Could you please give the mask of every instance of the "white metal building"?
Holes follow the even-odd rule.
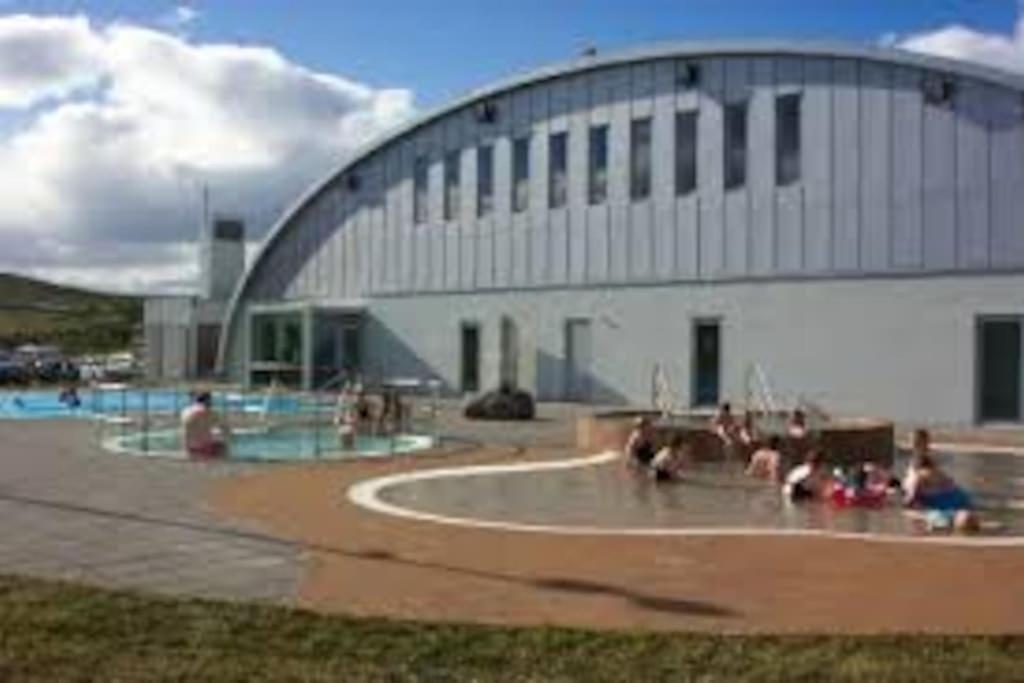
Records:
[[[804,396],[833,411],[942,422],[1020,421],[1024,305],[1024,78],[991,69],[892,50],[830,45],[744,42],[673,45],[577,59],[476,91],[372,145],[302,197],[274,228],[230,300],[220,351],[222,369],[237,380],[259,382],[274,377],[314,387],[350,367],[368,375],[436,375],[453,391],[489,389],[507,378],[547,399],[649,403],[654,365],[662,365],[682,405],[744,396],[750,367],[761,366],[780,397]]]

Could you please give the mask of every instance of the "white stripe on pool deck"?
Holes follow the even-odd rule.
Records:
[[[618,452],[608,451],[597,455],[562,460],[490,465],[473,465],[423,470],[383,476],[355,483],[347,491],[347,497],[354,504],[370,511],[405,519],[466,527],[515,532],[592,536],[663,537],[740,537],[762,536],[824,538],[883,543],[910,543],[978,547],[1024,547],[1024,537],[914,536],[901,536],[888,534],[844,532],[819,529],[794,529],[739,527],[703,527],[681,528],[641,527],[604,527],[536,524],[508,522],[449,516],[415,510],[381,500],[379,493],[390,487],[413,482],[436,479],[569,469],[604,464],[620,457]]]

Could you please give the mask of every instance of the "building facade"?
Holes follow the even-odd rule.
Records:
[[[656,367],[681,406],[745,400],[754,384],[782,405],[804,398],[831,412],[882,415],[906,420],[951,422],[1020,421],[1024,297],[1024,79],[995,70],[896,51],[824,45],[734,43],[668,46],[576,60],[477,91],[371,146],[301,198],[273,229],[228,304],[219,356],[222,371],[248,384],[276,379],[314,388],[350,369],[370,377],[438,377],[451,392],[491,389],[506,380],[533,391],[541,398],[649,405]]]

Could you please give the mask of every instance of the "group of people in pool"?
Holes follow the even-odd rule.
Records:
[[[902,479],[877,462],[865,461],[848,468],[828,469],[821,449],[814,443],[804,411],[794,410],[788,418],[784,435],[773,434],[765,437],[757,430],[755,417],[748,412],[741,421],[735,419],[728,404],[722,404],[711,421],[709,428],[721,441],[726,458],[746,457],[745,475],[778,484],[786,500],[791,502],[824,501],[840,506],[881,507],[895,500],[911,510],[931,528],[950,528],[964,532],[978,531],[980,523],[971,498],[937,462],[931,453],[930,436],[926,429],[916,429],[913,435],[911,460]],[[642,416],[637,421],[625,444],[626,462],[632,470],[657,482],[678,481],[693,462],[692,450],[681,433],[674,433],[665,447],[657,448],[653,421]]]
[[[402,432],[408,416],[408,408],[401,400],[397,389],[388,389],[382,393],[379,408],[370,399],[360,383],[346,383],[338,397],[335,409],[334,422],[342,448],[351,449],[355,447],[356,438],[358,434],[376,431],[379,434]]]

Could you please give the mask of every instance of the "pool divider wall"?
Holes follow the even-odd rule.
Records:
[[[710,428],[710,413],[697,411],[664,419],[655,411],[623,410],[593,413],[579,418],[576,425],[577,449],[583,452],[621,451],[637,418],[643,416],[650,417],[654,422],[655,444],[658,449],[666,444],[674,434],[681,433],[692,449],[694,458],[699,461],[716,461],[724,459],[725,455],[721,441]],[[812,432],[807,444],[819,447],[823,451],[827,462],[836,465],[849,465],[869,460],[891,467],[895,454],[894,424],[890,421],[871,418],[833,418]],[[791,461],[796,459],[806,447],[781,434],[783,441],[783,451]],[[774,424],[785,423],[781,415],[761,416]]]

